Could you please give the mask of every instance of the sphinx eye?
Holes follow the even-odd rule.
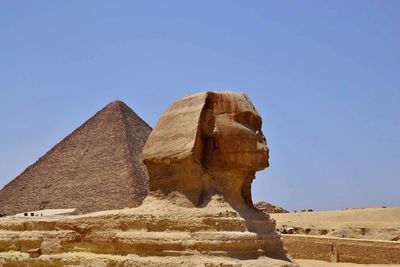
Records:
[[[235,120],[240,123],[245,124],[249,123],[248,122],[248,112],[242,112],[235,114]]]
[[[245,126],[253,131],[256,131],[260,126],[261,128],[261,119],[252,112],[247,111],[243,111],[245,112],[242,112],[235,114],[235,120],[239,123]]]

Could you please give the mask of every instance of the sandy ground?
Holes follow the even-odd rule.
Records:
[[[364,264],[344,263],[331,263],[323,261],[315,260],[303,260],[295,259],[296,263],[300,265],[300,267],[349,267],[381,267],[379,266],[386,267],[400,267],[400,265],[392,264],[387,264],[389,265],[383,264]]]
[[[297,234],[322,235],[347,238],[371,239],[396,241],[400,241],[400,208],[366,208],[364,209],[351,209],[335,211],[303,212],[275,214],[270,214],[276,221],[278,230],[287,227],[294,227]]]

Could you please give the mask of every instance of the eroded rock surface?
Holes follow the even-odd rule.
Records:
[[[23,266],[186,266],[295,266],[287,255],[279,236],[275,231],[275,222],[265,213],[253,207],[251,196],[251,183],[255,176],[255,172],[268,166],[268,148],[261,130],[261,118],[246,95],[240,93],[222,92],[206,92],[183,98],[172,105],[163,115],[150,135],[143,152],[143,159],[149,173],[149,194],[139,208],[100,212],[63,218],[43,219],[7,218],[0,220],[0,261],[5,266],[13,266],[17,263]]]
[[[269,166],[268,159],[268,147],[261,129],[262,120],[258,112],[245,94],[229,92],[205,92],[183,98],[174,103],[161,117],[148,139],[143,151],[143,158],[150,177],[149,181],[150,191],[168,195],[177,192],[181,202],[184,198],[188,200],[187,204],[195,207],[203,204],[210,195],[217,193],[223,195],[224,199],[236,208],[248,209],[253,206],[251,198],[251,184],[256,172]]]
[[[173,201],[149,196],[140,207],[134,209],[114,210],[60,218],[49,218],[31,219],[12,217],[0,219],[0,266],[166,266],[180,266],[182,262],[187,266],[229,266],[292,266],[285,255],[280,238],[274,231],[273,226],[261,221],[257,212],[250,211],[244,215],[237,212],[220,195],[214,195],[204,208],[192,208],[176,205]],[[40,256],[29,252],[40,250]]]

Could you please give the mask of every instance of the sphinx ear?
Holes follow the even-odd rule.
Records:
[[[215,151],[219,150],[220,144],[219,146],[220,136],[218,129],[214,129],[213,133],[210,139],[209,145],[210,145],[209,149],[211,150],[209,151]]]
[[[218,129],[214,128],[211,135],[210,136],[205,138],[205,139],[202,157],[202,164],[207,168],[209,168],[210,164],[214,164],[212,162],[215,157],[218,153],[220,148],[220,135]]]
[[[202,113],[201,125],[201,129],[204,137],[207,138],[211,137],[213,133],[214,129],[215,122],[215,118],[212,110],[210,109],[204,109]]]

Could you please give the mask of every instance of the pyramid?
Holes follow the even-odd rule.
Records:
[[[35,163],[4,187],[0,192],[0,211],[8,215],[29,211],[43,209],[70,208],[78,208],[84,213],[102,210],[118,209],[139,206],[146,195],[148,190],[148,174],[140,158],[143,147],[152,129],[122,101],[113,101],[106,106],[50,150]]]
[[[259,201],[261,202],[257,202],[254,206],[259,209],[267,213],[287,213],[290,212],[282,208],[269,203],[264,201]]]

